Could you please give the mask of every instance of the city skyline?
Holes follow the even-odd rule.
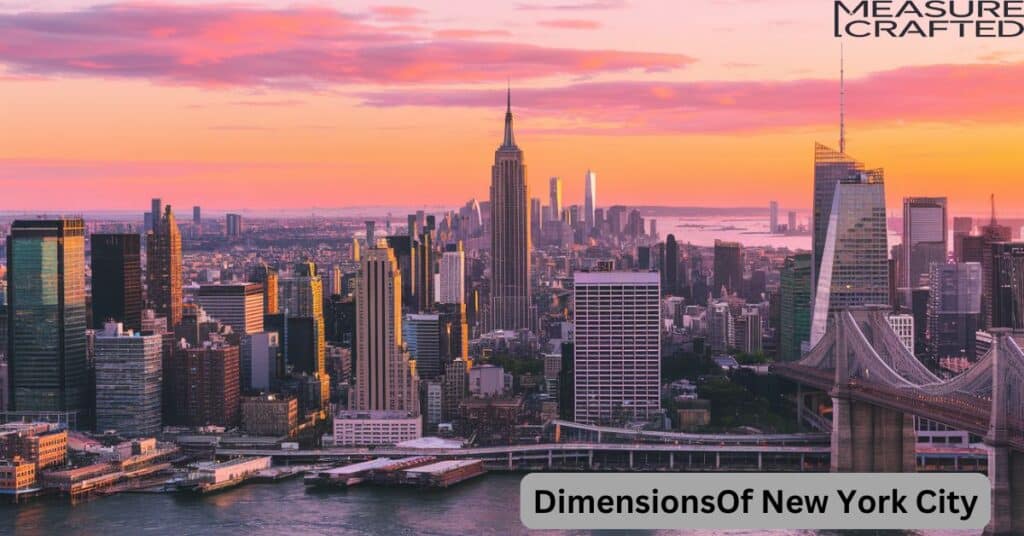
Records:
[[[828,34],[830,15],[808,0],[777,6],[748,6],[738,16],[732,5],[712,5],[687,17],[652,17],[657,6],[617,2],[522,4],[500,8],[459,3],[428,8],[354,3],[341,12],[322,5],[294,9],[273,1],[248,5],[116,4],[98,8],[87,2],[55,1],[0,7],[0,25],[10,30],[0,42],[0,98],[15,104],[4,115],[11,128],[0,135],[0,182],[10,190],[0,210],[127,210],[158,191],[170,204],[222,210],[394,204],[457,204],[453,191],[485,199],[488,140],[496,136],[494,116],[509,78],[516,92],[521,134],[530,138],[533,190],[545,191],[547,176],[577,177],[589,168],[601,174],[602,198],[637,205],[760,206],[775,198],[785,207],[810,207],[803,180],[814,140],[833,145],[838,135],[838,43]],[[889,211],[898,210],[902,197],[944,195],[956,200],[952,213],[981,213],[992,191],[1012,210],[1024,187],[1014,180],[1021,163],[1012,142],[1022,128],[1014,124],[1021,98],[1012,85],[1023,67],[1009,42],[982,43],[938,39],[922,42],[857,40],[846,44],[848,152],[870,162],[884,162],[890,179]],[[583,203],[583,184],[569,179],[565,189],[566,204]],[[271,186],[284,179],[295,185],[271,199],[252,186]],[[746,36],[726,46],[704,47],[722,32]],[[304,57],[286,69],[272,63],[272,58]],[[442,180],[452,188],[414,188]],[[708,180],[723,188],[698,188]],[[632,188],[638,179],[652,188]],[[408,158],[392,159],[396,148]],[[458,156],[443,149],[461,146]],[[984,88],[984,101],[972,98]]]

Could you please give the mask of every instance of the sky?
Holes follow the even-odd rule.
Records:
[[[774,198],[784,209],[806,209],[811,203],[814,141],[838,145],[840,41],[832,36],[832,2],[824,0],[550,0],[407,2],[168,2],[97,3],[66,0],[0,0],[0,211],[146,210],[152,196],[176,206],[237,211],[311,207],[461,205],[471,198],[487,199],[494,151],[501,139],[506,87],[511,85],[517,144],[524,150],[531,195],[545,200],[549,176],[563,177],[566,203],[581,203],[585,171],[598,172],[598,205],[765,206]],[[1024,204],[1024,156],[1019,140],[1024,139],[1024,51],[1015,39],[944,38],[845,39],[847,152],[870,166],[885,168],[887,204],[896,211],[905,195],[946,195],[955,214],[984,214],[992,192],[1003,215],[1016,216]]]

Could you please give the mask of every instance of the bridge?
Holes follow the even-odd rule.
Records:
[[[899,340],[886,319],[888,307],[866,306],[835,313],[826,334],[800,361],[772,365],[772,373],[822,392],[832,400],[830,467],[835,472],[911,472],[917,469],[916,442],[912,416],[924,418],[983,437],[988,453],[987,469],[992,486],[992,515],[986,534],[1024,534],[1024,357],[1024,352],[1011,330],[993,328],[993,343],[989,351],[970,369],[948,380],[938,377],[920,362]],[[798,414],[803,414],[806,396],[801,389],[797,396]]]
[[[488,469],[514,471],[547,470],[572,471],[719,471],[727,472],[746,471],[828,471],[830,449],[826,442],[796,445],[708,443],[595,443],[579,442],[461,448],[341,447],[305,450],[255,449],[216,449],[217,457],[254,456],[270,456],[280,461],[309,462],[347,462],[379,457],[435,456],[442,459],[471,458],[483,459]]]

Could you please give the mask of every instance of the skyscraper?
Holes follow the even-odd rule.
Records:
[[[992,314],[991,327],[1024,329],[1024,242],[1000,242],[991,245],[992,255]]]
[[[262,262],[250,268],[249,277],[250,281],[263,284],[264,311],[265,315],[277,314],[279,309],[278,300],[279,287],[277,270],[269,266],[266,263]]]
[[[201,206],[193,206],[193,224],[197,226],[201,224]]]
[[[242,235],[242,217],[238,214],[230,213],[226,215],[226,233],[229,238],[236,238]]]
[[[815,345],[825,333],[830,313],[852,306],[889,303],[889,270],[884,187],[884,178],[881,170],[857,171],[840,167],[851,173],[832,185],[834,195],[823,240],[814,247],[821,250],[819,273],[816,283],[811,329],[811,346]]]
[[[901,276],[899,286],[909,288],[919,286],[929,278],[931,263],[945,264],[948,236],[947,223],[947,201],[945,197],[908,197],[903,199],[903,220]]]
[[[17,411],[45,411],[78,412],[81,416],[91,409],[89,380],[87,371],[84,236],[85,228],[83,220],[78,217],[53,220],[17,220],[12,223],[7,241],[8,319],[8,380],[10,387],[10,409]]]
[[[435,255],[432,240],[432,232],[428,229],[424,229],[419,235],[415,243],[415,268],[413,272],[415,279],[415,292],[417,311],[422,312],[429,311],[433,308],[435,296],[434,281],[434,261]]]
[[[963,251],[963,242],[965,238],[971,235],[973,228],[973,218],[969,217],[953,217],[953,236],[954,258],[957,262],[967,262],[962,259]]]
[[[997,249],[992,246],[999,242],[1009,242],[1012,238],[1012,232],[1010,227],[998,223],[996,217],[994,194],[991,198],[991,214],[989,224],[982,227],[980,239],[974,244],[965,243],[965,250],[974,249],[970,246],[980,247],[983,281],[982,298],[983,328],[996,327],[995,318],[997,314],[994,309],[998,287],[993,278],[996,271],[994,260],[994,254]],[[975,253],[965,251],[965,257],[969,260],[976,260],[969,253]]]
[[[416,375],[422,380],[427,379],[433,379],[439,376],[442,370],[440,342],[441,338],[441,330],[439,314],[409,314],[404,318],[402,323],[403,339],[407,346],[409,353],[415,360]]]
[[[96,336],[95,344],[96,394],[96,429],[100,432],[113,429],[128,437],[154,436],[161,430],[162,357],[162,335],[156,334],[142,336],[137,332],[125,331],[120,323],[108,322]]]
[[[294,348],[308,348],[308,355],[293,355],[289,348],[289,359],[296,372],[304,372],[311,375],[325,374],[326,344],[325,326],[323,312],[323,282],[313,262],[302,262],[295,265],[290,276],[280,279],[280,306],[290,319],[305,319],[305,325],[312,328],[303,332],[303,341],[291,341],[292,338],[298,339],[301,335],[289,333],[287,343],[291,349],[293,342],[298,343]]]
[[[679,262],[679,248],[674,234],[669,234],[666,239],[665,246],[665,251],[662,270],[662,292],[666,295],[677,295],[679,290],[678,288],[679,278],[678,274]]]
[[[781,302],[780,329],[780,343],[779,358],[783,361],[796,361],[802,356],[801,346],[808,341],[811,321],[811,253],[798,253],[786,258],[781,272],[780,295]]]
[[[558,177],[551,177],[549,181],[549,214],[548,219],[554,221],[559,220],[563,208],[562,201],[562,180]]]
[[[465,304],[465,254],[462,247],[462,243],[458,242],[453,248],[443,253],[440,264],[440,303],[447,304]]]
[[[740,291],[743,284],[744,262],[744,253],[742,244],[735,242],[727,242],[716,239],[714,246],[713,273],[714,286],[711,293],[716,297],[723,296],[723,291],[730,293],[736,293]]]
[[[833,150],[821,144],[815,144],[814,165],[814,191],[812,225],[813,229],[812,242],[812,258],[813,262],[812,285],[816,290],[820,274],[826,240],[835,197],[836,186],[841,182],[850,180],[865,170],[865,166],[842,152]]]
[[[597,179],[596,172],[588,170],[585,176],[585,190],[584,213],[583,218],[585,227],[588,231],[594,227],[595,219]]]
[[[180,233],[169,204],[163,215],[154,221],[154,228],[147,236],[146,244],[147,252],[147,297],[152,309],[156,311],[157,315],[166,317],[170,329],[181,321],[183,300],[182,293],[182,254]],[[159,200],[155,200],[154,209],[159,204]]]
[[[491,329],[522,329],[531,327],[530,309],[531,305],[530,257],[531,243],[528,200],[529,196],[523,153],[515,144],[509,91],[502,145],[495,152],[490,192],[491,204]]]
[[[779,208],[777,201],[771,201],[769,209],[770,209],[769,220],[769,232],[774,234],[778,232],[778,228]]]
[[[122,323],[126,329],[141,331],[142,292],[142,279],[140,255],[140,235],[133,233],[127,234],[91,234],[91,256],[92,316],[94,325],[101,328],[108,319]]]
[[[577,272],[574,276],[575,329],[574,367],[575,418],[582,423],[610,423],[627,419],[645,419],[660,412],[660,283],[658,274],[651,272]]]
[[[357,322],[356,382],[351,395],[350,408],[358,410],[397,410],[418,412],[418,380],[402,341],[401,282],[402,277],[393,251],[389,248],[371,248],[366,251],[361,262],[356,294]]]
[[[927,310],[927,331],[928,355],[934,359],[949,357],[962,357],[975,358],[976,333],[980,326],[982,276],[980,263],[970,263],[932,264],[930,273],[929,284],[930,289]]]
[[[263,284],[250,282],[212,285],[202,285],[195,295],[198,302],[207,313],[214,318],[231,327],[234,332],[243,335],[247,335],[262,332],[264,327],[264,307]]]

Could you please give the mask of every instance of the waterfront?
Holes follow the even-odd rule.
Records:
[[[19,505],[0,505],[0,534],[15,534],[19,536],[124,534],[161,535],[166,534],[183,535],[230,534],[299,536],[324,534],[341,535],[385,534],[390,535],[450,535],[454,534],[511,535],[528,533],[519,522],[518,495],[520,475],[492,474],[443,491],[394,488],[359,487],[351,490],[326,492],[308,491],[299,479],[269,484],[252,484],[205,497],[163,494],[121,494],[72,505],[61,499],[43,499]],[[842,533],[806,531],[682,531],[689,535],[744,534],[769,534],[780,536]],[[973,534],[973,532],[928,532],[941,536]],[[638,534],[666,534],[670,532],[634,532]]]

